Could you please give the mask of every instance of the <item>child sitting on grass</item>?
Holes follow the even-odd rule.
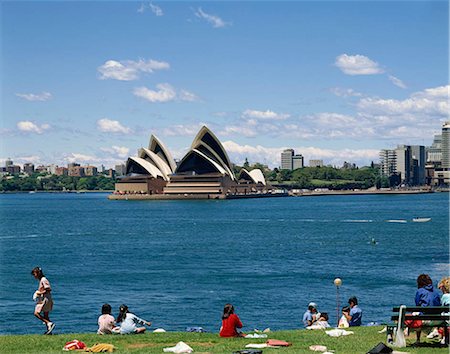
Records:
[[[108,334],[112,334],[115,327],[115,320],[113,316],[111,314],[111,306],[108,304],[104,304],[101,309],[102,314],[98,319],[98,323],[99,327],[97,333],[98,334],[103,335]]]
[[[324,312],[325,313],[321,313],[319,319],[312,325],[305,328],[310,330],[315,329],[325,329],[330,327],[328,320],[329,319],[328,314]]]
[[[119,308],[119,314],[117,319],[117,323],[121,323],[120,324],[119,334],[137,334],[146,332],[146,327],[137,327],[137,324],[148,325],[146,326],[151,326],[151,322],[146,321],[138,317],[134,314],[128,311],[128,307],[125,305],[121,305]]]
[[[219,333],[221,337],[242,337],[245,335],[237,330],[243,327],[242,323],[239,318],[234,312],[234,308],[232,304],[226,304],[224,307],[222,319],[222,325],[220,329],[220,333]]]

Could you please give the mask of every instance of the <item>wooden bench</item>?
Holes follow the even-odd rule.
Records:
[[[444,327],[445,342],[448,346],[449,342],[449,336],[448,329],[450,322],[450,306],[425,307],[411,306],[406,306],[400,319],[400,306],[393,308],[392,312],[395,313],[391,316],[391,320],[398,322],[400,321],[402,330],[406,328],[405,320],[417,320],[426,321],[422,323],[422,327]],[[392,325],[388,325],[388,335],[398,326],[394,324]],[[417,313],[419,314],[412,314]]]

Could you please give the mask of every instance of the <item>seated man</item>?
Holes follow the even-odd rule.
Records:
[[[348,302],[350,306],[350,311],[343,311],[343,314],[346,318],[348,322],[350,327],[353,326],[361,326],[362,315],[362,311],[358,306],[358,301],[356,297],[351,297],[348,301]]]
[[[317,311],[317,307],[316,303],[312,302],[308,304],[308,310],[304,313],[303,317],[303,321],[304,327],[306,327],[310,326],[319,319],[320,314]]]

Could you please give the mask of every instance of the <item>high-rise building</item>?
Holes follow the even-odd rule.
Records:
[[[433,142],[431,146],[426,148],[426,155],[427,162],[431,163],[436,166],[441,166],[442,160],[442,136],[440,133],[439,135],[435,135],[434,138]]]
[[[445,170],[450,170],[450,120],[449,122],[445,122],[442,127],[442,141],[441,145],[442,151],[442,168]]]
[[[62,175],[67,176],[68,174],[68,168],[64,167],[57,167],[55,173],[55,175],[62,176]]]
[[[426,163],[425,152],[425,146],[419,145],[411,145],[412,170],[411,183],[414,185],[425,185],[425,167]]]
[[[396,167],[396,155],[395,150],[386,149],[382,149],[379,154],[380,158],[380,169],[381,175],[388,177],[389,177],[396,173],[397,172]]]
[[[312,167],[323,167],[323,160],[319,159],[312,159],[314,160],[309,160],[309,166]]]
[[[7,167],[6,165],[6,170],[9,174],[13,175],[18,174],[21,172],[21,167],[18,165],[8,165]]]
[[[84,171],[84,167],[78,166],[72,166],[68,168],[68,176],[77,177],[84,177],[85,175]]]
[[[93,166],[84,166],[84,170],[85,176],[96,176],[97,174],[97,167]]]
[[[304,166],[304,158],[301,154],[297,154],[292,157],[292,169],[294,170],[305,167]]]
[[[56,173],[56,169],[58,166],[54,164],[50,164],[49,166],[48,164],[48,170],[50,174],[55,175]]]
[[[412,172],[412,162],[411,147],[406,145],[400,145],[395,149],[396,157],[396,169],[397,173],[399,173],[402,183],[408,184],[411,182]]]
[[[80,164],[76,163],[69,163],[68,166],[68,168],[80,166]]]
[[[294,150],[292,149],[285,149],[281,154],[281,169],[292,170],[293,168],[293,162]]]
[[[119,165],[115,165],[114,171],[115,169],[115,175],[118,176],[122,176],[126,175],[126,168],[125,164],[117,164]]]
[[[28,174],[30,175],[34,173],[35,166],[33,165],[35,164],[29,163],[25,163],[23,166],[23,171]]]

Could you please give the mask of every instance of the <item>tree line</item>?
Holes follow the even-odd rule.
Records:
[[[3,178],[0,182],[0,191],[6,192],[9,191],[54,191],[77,190],[114,190],[115,179],[109,178],[105,176],[77,177],[49,175],[33,174],[33,175],[26,177],[13,176],[12,178]]]
[[[249,171],[256,168],[261,169],[267,181],[273,185],[285,188],[292,189],[296,188],[301,189],[325,188],[341,190],[342,189],[365,189],[373,187],[380,188],[390,187],[391,184],[388,178],[380,175],[380,171],[372,162],[371,166],[347,168],[338,168],[329,166],[317,167],[305,167],[294,170],[288,170],[275,168],[271,169],[264,165],[257,163],[251,165],[246,161],[243,166],[233,166],[237,177],[242,167]]]

